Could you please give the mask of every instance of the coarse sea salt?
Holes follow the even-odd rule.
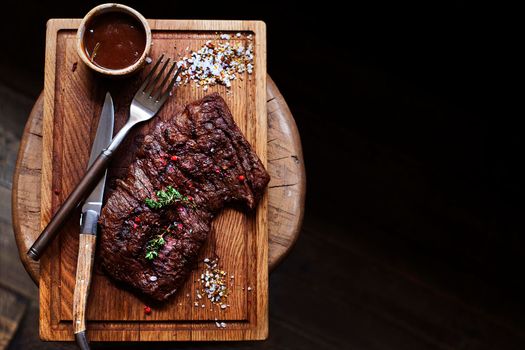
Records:
[[[197,292],[197,296],[202,295],[206,296],[212,303],[221,305],[225,303],[221,302],[226,299],[228,295],[227,283],[226,281],[228,274],[224,271],[219,269],[218,265],[217,260],[212,260],[207,258],[203,261],[205,261],[205,268],[204,272],[200,274],[201,289]]]
[[[232,82],[237,79],[239,75],[245,73],[252,74],[254,67],[253,45],[250,40],[246,46],[241,40],[233,43],[228,41],[224,42],[214,43],[209,39],[201,48],[196,51],[190,51],[190,55],[183,58],[177,62],[177,66],[181,68],[177,82],[180,86],[186,84],[192,80],[196,83],[196,87],[202,86],[205,92],[209,86],[222,85],[231,88]],[[220,38],[224,40],[230,39],[230,34],[221,34]],[[235,37],[240,38],[242,33],[237,33]]]

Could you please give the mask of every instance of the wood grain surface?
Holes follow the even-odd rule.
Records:
[[[201,300],[194,306],[198,289],[198,279],[204,268],[201,262],[174,298],[162,305],[151,305],[154,311],[148,315],[144,313],[144,305],[149,302],[114,284],[101,271],[95,271],[87,312],[89,339],[110,341],[129,340],[149,341],[158,340],[224,340],[265,339],[268,333],[268,266],[267,195],[264,195],[256,211],[250,213],[232,209],[225,209],[214,222],[210,236],[199,257],[200,262],[206,257],[220,257],[219,266],[233,276],[229,284],[228,308],[224,309]],[[41,219],[42,229],[82,176],[85,170],[104,93],[109,89],[116,103],[115,116],[116,132],[127,119],[129,103],[141,80],[140,76],[125,80],[106,80],[95,76],[82,64],[73,69],[78,59],[75,48],[75,35],[79,20],[50,20],[48,24],[46,42],[46,61],[44,95]],[[177,89],[176,97],[168,101],[157,118],[169,118],[179,105],[184,105],[211,92],[219,92],[226,100],[237,124],[264,163],[267,159],[266,67],[265,28],[263,22],[223,21],[186,21],[150,20],[154,42],[151,55],[154,59],[162,53],[181,58],[190,49],[196,50],[208,40],[219,40],[218,32],[243,32],[243,37],[234,39],[248,45],[247,33],[253,34],[255,61],[254,74],[243,76],[234,82],[230,92],[223,86],[211,87],[207,92],[193,84],[184,85]],[[78,245],[78,211],[64,226],[59,239],[55,240],[41,260],[40,283],[40,334],[43,340],[72,340],[72,292],[74,287]],[[135,142],[150,125],[146,123],[127,139],[128,143],[120,149],[107,183],[111,184],[111,177],[131,161],[131,151]],[[216,327],[216,320],[228,322],[226,328]]]
[[[76,271],[76,277],[72,308],[73,316],[73,329],[75,334],[86,330],[86,314],[87,300],[89,295],[95,255],[96,245],[96,235],[90,234],[79,234],[79,250]]]

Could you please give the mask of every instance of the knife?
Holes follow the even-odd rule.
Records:
[[[170,62],[170,57],[163,61],[164,54],[162,54],[148,74],[131,101],[129,118],[109,144],[99,155],[77,185],[58,209],[36,240],[27,252],[28,256],[35,261],[39,260],[41,255],[46,247],[58,233],[60,229],[71,213],[94,187],[98,182],[118,148],[133,127],[152,118],[157,114],[169,97],[173,95],[172,91],[175,86],[182,67],[178,67],[175,59],[166,75],[165,72],[166,68]],[[164,62],[160,71],[155,73],[161,62]],[[173,74],[175,67],[177,71]],[[170,81],[166,88],[168,80]]]
[[[86,199],[82,207],[82,212],[80,226],[79,248],[78,255],[75,286],[73,300],[73,326],[76,342],[82,350],[89,349],[89,345],[86,335],[86,316],[87,302],[91,281],[96,244],[97,226],[102,204],[107,170],[100,181]],[[112,141],[114,122],[114,108],[111,96],[108,91],[106,95],[99,121],[95,138],[91,151],[88,165],[88,169],[107,145]]]

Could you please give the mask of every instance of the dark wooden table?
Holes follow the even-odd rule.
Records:
[[[361,350],[400,349],[525,349],[525,314],[521,267],[523,259],[523,172],[519,171],[523,150],[523,119],[504,108],[518,101],[513,83],[518,65],[502,38],[519,37],[518,31],[508,31],[508,25],[498,26],[499,7],[457,2],[428,3],[414,13],[412,5],[379,6],[374,2],[352,2],[353,11],[341,11],[335,6],[303,6],[300,11],[281,2],[280,14],[293,13],[293,18],[275,13],[275,6],[258,6],[256,13],[248,6],[197,6],[192,2],[165,1],[157,6],[133,2],[153,19],[180,14],[190,18],[263,18],[269,31],[268,68],[292,110],[301,134],[308,173],[308,195],[302,233],[288,256],[270,276],[270,337],[266,342],[182,344],[100,344],[93,349],[270,349]],[[0,327],[10,331],[19,326],[7,349],[76,350],[73,343],[41,342],[38,337],[38,290],[20,262],[12,231],[10,203],[14,165],[25,121],[42,85],[45,19],[62,15],[83,15],[92,5],[88,3],[28,0],[8,2],[2,22],[4,52],[0,64],[0,310],[11,319]],[[319,74],[318,65],[326,65],[337,74]],[[343,178],[345,186],[332,187]]]

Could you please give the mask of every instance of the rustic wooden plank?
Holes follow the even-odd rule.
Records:
[[[13,291],[29,299],[31,298],[36,299],[35,293],[37,292],[36,287],[24,272],[23,266],[18,261],[18,257],[16,253],[16,246],[13,235],[11,223],[0,220],[0,286]],[[0,200],[7,200],[8,195],[4,196],[1,193],[1,186],[0,189]]]
[[[215,228],[228,234],[215,235],[215,242],[208,240],[222,264],[245,277],[253,292],[244,291],[233,285],[229,300],[236,309],[232,309],[227,316],[232,327],[220,329],[215,326],[216,315],[203,308],[191,308],[190,314],[178,308],[180,301],[174,298],[161,307],[155,308],[151,317],[143,313],[144,302],[135,295],[115,286],[102,274],[96,274],[93,279],[92,290],[88,311],[88,332],[92,340],[175,340],[262,339],[267,337],[267,290],[268,262],[267,197],[263,196],[255,216],[234,210],[226,210],[217,217]],[[99,81],[95,84],[94,77],[82,64],[73,72],[71,68],[78,59],[75,46],[75,29],[79,20],[50,20],[48,24],[48,40],[44,97],[41,211],[42,225],[46,223],[78,182],[85,170],[99,112],[98,101],[103,89],[113,90],[117,105],[128,105],[137,86]],[[227,94],[224,86],[211,87],[207,93],[191,84],[177,89],[177,98],[168,101],[157,118],[165,118],[172,115],[177,107],[176,103],[185,104],[216,90],[226,97],[237,125],[249,140],[264,164],[267,152],[266,96],[265,61],[265,28],[262,22],[222,21],[174,21],[152,20],[154,43],[151,54],[154,58],[164,52],[176,56],[183,55],[185,46],[195,50],[210,39],[218,39],[217,31],[253,32],[256,62],[254,74],[235,82],[232,87],[233,93]],[[46,340],[71,340],[72,301],[78,245],[78,211],[64,225],[63,233],[52,245],[41,260],[40,288],[41,304],[41,337]],[[141,324],[164,322],[165,327],[148,330],[148,337],[141,337]],[[116,129],[127,119],[127,108],[116,108]],[[193,283],[188,283],[179,293],[194,295]],[[193,271],[189,281],[196,280],[201,271]],[[179,324],[189,325],[185,336]],[[146,122],[138,132],[144,132],[149,126]],[[232,40],[244,40],[246,46],[248,39],[244,36]],[[118,326],[123,321],[136,321]],[[175,329],[180,334],[173,337]],[[174,42],[181,47],[173,48]]]
[[[0,287],[0,350],[6,349],[20,322],[26,308],[26,302],[21,297],[9,290],[2,287]]]

